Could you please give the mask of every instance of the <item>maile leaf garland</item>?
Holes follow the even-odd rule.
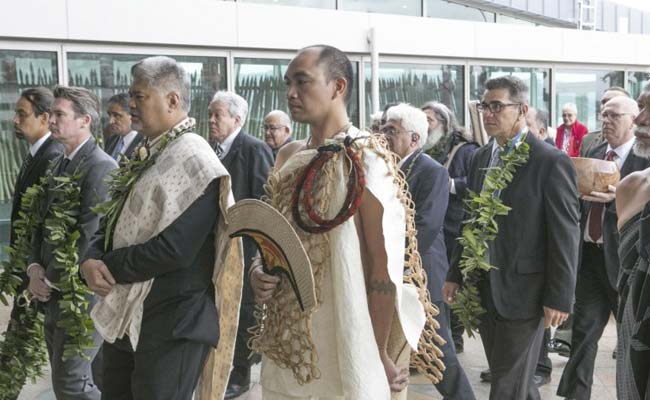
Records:
[[[501,153],[502,166],[495,166],[488,169],[480,195],[470,191],[469,198],[466,202],[469,218],[463,223],[462,236],[458,239],[463,249],[459,266],[463,276],[463,283],[456,296],[455,304],[450,305],[471,338],[477,330],[480,323],[480,316],[486,312],[481,305],[478,287],[479,281],[484,278],[485,274],[495,267],[488,262],[487,253],[490,242],[496,238],[499,229],[496,216],[506,216],[511,208],[503,203],[499,195],[510,184],[518,167],[527,163],[529,156],[529,146],[525,141],[526,133],[522,133],[521,137],[508,141],[506,148],[513,150]]]

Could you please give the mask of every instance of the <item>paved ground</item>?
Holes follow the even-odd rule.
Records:
[[[599,350],[596,362],[596,370],[594,376],[594,385],[592,393],[592,400],[615,400],[615,361],[610,357],[616,344],[616,333],[614,324],[611,320],[599,344]],[[461,354],[459,358],[469,377],[478,400],[488,399],[489,384],[481,383],[479,377],[480,373],[487,365],[480,340],[466,338],[465,353]],[[409,387],[408,400],[425,400],[442,399],[433,386],[425,381],[421,376],[413,376]],[[51,390],[49,380],[47,376],[33,384],[29,384],[23,389],[19,400],[55,400],[54,396]],[[544,400],[559,398],[555,394],[562,371],[567,359],[552,353],[553,371],[551,383],[542,387],[540,391]],[[253,377],[254,383],[251,391],[245,395],[241,396],[238,400],[261,400],[261,389],[258,383],[259,379],[259,368],[255,368]],[[3,332],[8,318],[8,309],[0,306],[0,328]]]

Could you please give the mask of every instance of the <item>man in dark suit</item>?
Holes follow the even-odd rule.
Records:
[[[449,325],[449,310],[442,297],[442,288],[449,266],[447,260],[443,228],[448,199],[447,191],[449,179],[446,169],[423,152],[422,147],[427,138],[427,122],[425,112],[403,103],[392,107],[386,111],[386,124],[381,127],[381,131],[386,136],[391,150],[401,158],[399,165],[406,178],[415,208],[418,250],[421,257],[423,266],[427,272],[427,283],[432,302],[441,310],[437,320],[440,325],[439,333],[447,343],[439,348],[444,352],[445,369],[443,380],[434,386],[445,398],[462,400],[475,398],[470,384],[456,356]]]
[[[276,158],[279,151],[284,145],[293,141],[292,134],[291,120],[285,112],[280,110],[274,110],[265,115],[263,127],[265,143],[271,148],[274,159]]]
[[[188,117],[190,106],[190,77],[181,65],[169,57],[149,57],[135,64],[131,70],[133,80],[130,89],[130,106],[134,127],[145,136],[148,152],[160,152],[155,164],[130,188],[129,199],[120,214],[111,238],[114,245],[106,252],[104,245],[104,232],[98,232],[83,259],[82,274],[91,289],[106,299],[98,304],[101,311],[115,291],[123,293],[131,285],[141,288],[150,281],[151,285],[143,298],[112,297],[115,309],[126,310],[129,329],[116,331],[107,319],[94,314],[95,324],[103,327],[103,333],[112,338],[103,343],[104,364],[103,400],[131,399],[140,400],[171,398],[182,400],[191,400],[194,391],[211,349],[222,339],[215,301],[215,287],[212,279],[218,257],[216,239],[219,233],[217,227],[222,211],[219,206],[230,190],[221,178],[226,172],[206,142],[192,131],[196,121]],[[173,140],[164,148],[159,147],[163,137]],[[141,309],[141,314],[127,312],[135,308]],[[133,226],[129,232],[121,226]],[[223,174],[215,174],[215,169],[221,169]]]
[[[49,129],[49,119],[53,96],[49,89],[42,87],[37,87],[24,90],[16,104],[13,122],[16,136],[25,139],[29,144],[29,149],[16,179],[12,206],[10,230],[10,245],[14,244],[16,237],[14,225],[18,219],[23,195],[28,188],[40,182],[40,178],[44,175],[52,160],[58,157],[62,152],[62,145],[52,139]],[[24,308],[17,305],[15,299],[11,314],[11,325],[19,322]],[[26,288],[28,283],[27,275],[22,275],[22,285],[17,289],[19,294]]]
[[[510,75],[488,80],[481,104],[486,131],[496,140],[475,152],[468,178],[468,188],[477,193],[481,191],[488,166],[498,166],[502,161],[499,154],[510,149],[505,147],[509,139],[517,142],[523,139],[529,146],[528,161],[518,167],[511,182],[498,194],[504,203],[511,208],[506,216],[497,217],[498,233],[494,241],[489,244],[488,257],[494,267],[478,284],[481,303],[486,313],[480,316],[481,322],[479,328],[492,376],[490,399],[540,399],[538,389],[533,383],[533,376],[545,327],[558,325],[567,318],[572,306],[578,251],[579,229],[578,222],[579,214],[575,172],[568,157],[527,133],[525,118],[528,107],[528,87],[519,79]],[[443,290],[443,298],[452,304],[463,279],[459,266],[459,257],[454,258]]]
[[[210,137],[215,144],[215,151],[230,174],[235,201],[249,198],[260,199],[264,193],[264,186],[273,163],[273,156],[270,149],[265,143],[241,130],[248,112],[248,103],[240,96],[230,91],[220,91],[215,94],[209,108],[209,117]],[[251,353],[247,344],[250,337],[248,330],[256,323],[253,314],[255,303],[247,272],[257,251],[256,244],[246,237],[243,241],[245,270],[244,283],[237,340],[235,350],[235,356],[225,399],[232,399],[246,392],[250,386],[250,371],[253,361],[250,357]]]
[[[467,177],[472,156],[479,147],[477,143],[473,142],[459,125],[452,111],[442,103],[431,101],[423,104],[422,109],[426,115],[429,128],[427,142],[423,147],[426,152],[442,165],[446,167],[449,174],[449,200],[444,222],[444,237],[448,260],[452,259],[452,254],[462,251],[458,242],[464,210],[463,198],[467,184]],[[456,352],[461,354],[464,350],[463,336],[464,328],[452,310],[450,310],[450,321],[452,336]],[[437,137],[438,141],[431,140]]]
[[[78,219],[80,237],[77,241],[77,256],[85,253],[91,236],[95,233],[99,224],[99,216],[91,209],[107,197],[107,187],[104,179],[110,171],[116,167],[116,163],[99,148],[92,136],[92,128],[99,119],[99,104],[97,98],[86,89],[60,86],[54,89],[54,101],[50,118],[50,128],[53,138],[63,145],[63,154],[54,161],[52,172],[53,176],[71,175],[77,173],[83,174],[79,182],[80,192],[80,212]],[[63,347],[67,337],[66,330],[57,324],[61,317],[59,301],[63,295],[58,287],[60,278],[60,270],[55,268],[55,253],[58,249],[44,239],[47,233],[41,228],[37,233],[27,272],[29,279],[29,290],[37,301],[42,302],[45,315],[45,337],[49,355],[52,375],[52,384],[57,399],[100,399],[101,394],[94,383],[91,371],[91,362],[95,355],[102,340],[98,333],[92,333],[96,348],[87,351],[88,359],[78,356],[63,360]],[[45,203],[50,204],[52,200],[52,195],[48,187]],[[44,218],[56,218],[47,207]],[[92,306],[96,300],[92,295],[88,300]]]
[[[576,287],[576,301],[570,358],[565,368],[558,390],[558,395],[581,400],[590,398],[593,379],[594,364],[600,338],[609,320],[610,313],[616,315],[618,306],[618,298],[617,287],[620,264],[618,253],[619,242],[615,199],[616,193],[615,186],[605,193],[594,192],[589,196],[583,196],[581,223],[581,254]],[[621,179],[633,172],[650,167],[650,160],[635,155],[631,150],[634,144],[634,119],[639,113],[638,107],[635,101],[625,96],[617,96],[606,103],[601,114],[602,120],[602,131],[605,142],[593,148],[588,156],[592,158],[614,161],[620,170]]]
[[[131,159],[136,148],[144,138],[143,135],[132,129],[132,124],[129,103],[129,95],[126,93],[122,93],[112,96],[108,101],[108,106],[107,110],[108,120],[107,128],[112,135],[107,139],[104,150],[108,154],[115,160],[119,160],[119,155],[123,154],[127,159]]]

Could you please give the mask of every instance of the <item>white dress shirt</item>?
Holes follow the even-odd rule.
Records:
[[[44,143],[51,135],[51,132],[48,131],[44,136],[37,140],[34,144],[30,145],[30,146],[29,150],[32,157],[34,157],[40,148]]]
[[[237,136],[241,131],[241,127],[237,127],[234,132],[227,137],[220,145],[223,151],[220,157],[222,159],[226,157],[232,146],[232,144]]]

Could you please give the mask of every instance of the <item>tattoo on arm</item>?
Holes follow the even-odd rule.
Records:
[[[395,293],[395,287],[393,283],[389,280],[379,280],[375,279],[370,281],[367,287],[367,294],[370,294],[374,292],[381,294],[388,295]]]

